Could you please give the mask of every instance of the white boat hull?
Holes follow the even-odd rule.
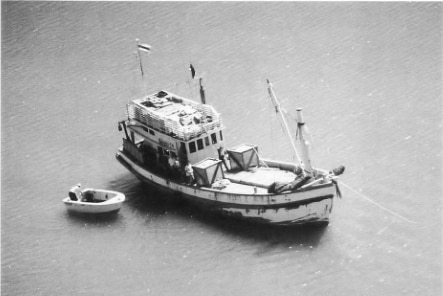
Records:
[[[68,197],[63,200],[67,210],[70,212],[85,213],[89,213],[94,214],[116,212],[120,210],[122,204],[125,200],[125,195],[119,192],[106,190],[94,189],[86,189],[82,191],[84,195],[87,192],[95,192],[93,193],[104,197],[103,201],[97,202],[90,202],[78,200],[75,201]]]
[[[333,206],[333,199],[335,195],[335,187],[332,183],[324,184],[305,189],[279,194],[274,194],[262,192],[256,192],[254,186],[243,186],[241,191],[229,191],[229,189],[224,189],[220,190],[206,187],[192,186],[172,181],[147,170],[125,154],[121,149],[116,153],[116,157],[125,167],[142,181],[173,192],[175,196],[179,196],[198,204],[202,206],[206,209],[215,210],[227,215],[270,224],[283,225],[290,225],[317,222],[327,223]]]

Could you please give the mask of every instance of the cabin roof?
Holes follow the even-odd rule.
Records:
[[[173,94],[165,91],[160,92],[137,99],[128,104],[128,115],[129,119],[136,120],[154,129],[182,140],[189,140],[213,129],[222,127],[220,114],[216,112],[212,106],[196,102]]]

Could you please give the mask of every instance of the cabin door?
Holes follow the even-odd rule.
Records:
[[[187,164],[188,159],[187,155],[186,144],[184,142],[180,142],[180,148],[178,150],[178,159],[180,163],[180,166],[183,167]]]

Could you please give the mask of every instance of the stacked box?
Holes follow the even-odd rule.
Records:
[[[248,170],[253,167],[258,167],[260,162],[259,161],[258,148],[256,145],[246,144],[242,144],[232,148],[228,149],[227,152],[229,156],[231,170]]]
[[[215,182],[224,179],[224,174],[221,165],[221,161],[217,159],[211,158],[206,158],[205,160],[201,161],[193,166],[194,176],[196,180],[198,185],[203,186],[209,186]]]

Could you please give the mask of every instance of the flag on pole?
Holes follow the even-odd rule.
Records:
[[[140,55],[139,51],[137,55],[137,52],[134,52],[134,55],[135,53],[137,59],[139,63],[141,74],[143,79],[144,73],[142,63],[140,56]]]
[[[195,75],[195,70],[192,64],[190,64],[190,68],[192,79],[194,79]]]
[[[151,50],[151,46],[147,44],[138,44],[138,49],[149,53]]]

